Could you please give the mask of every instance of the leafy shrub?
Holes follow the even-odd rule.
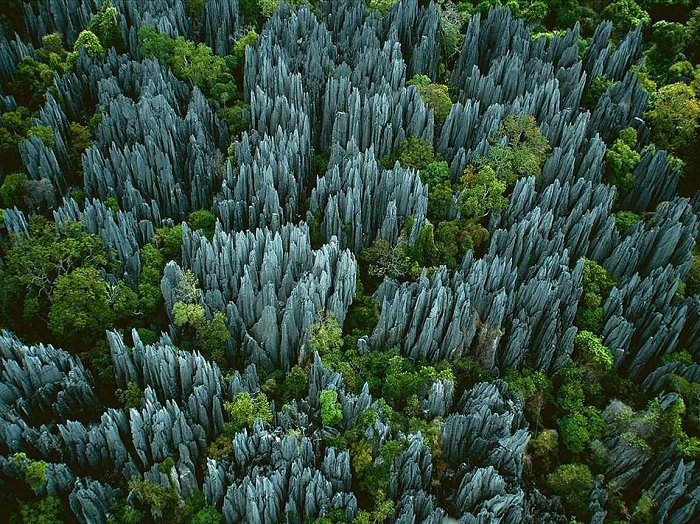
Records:
[[[320,393],[320,409],[321,419],[324,426],[334,426],[340,424],[343,420],[342,408],[340,404],[337,400],[337,392],[334,390],[325,390]]]

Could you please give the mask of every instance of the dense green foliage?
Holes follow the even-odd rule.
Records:
[[[443,419],[429,416],[419,401],[437,380],[455,383],[455,399],[477,382],[503,378],[523,404],[532,435],[526,451],[528,480],[548,494],[558,495],[567,510],[582,522],[589,518],[588,497],[595,482],[604,481],[606,460],[600,442],[613,431],[648,455],[659,453],[673,440],[689,461],[700,457],[700,385],[674,373],[665,388],[680,395],[666,411],[637,384],[620,377],[615,368],[616,354],[603,341],[604,304],[618,282],[596,261],[584,260],[572,362],[552,377],[529,369],[507,370],[497,378],[492,361],[477,361],[471,357],[429,364],[404,357],[395,347],[360,354],[357,339],[372,332],[379,318],[379,306],[371,295],[385,277],[407,282],[442,265],[457,269],[469,249],[480,255],[488,244],[490,223],[508,208],[512,188],[520,177],[539,177],[551,150],[546,138],[530,115],[509,115],[489,139],[491,148],[460,173],[454,173],[430,141],[411,136],[380,162],[388,170],[398,165],[417,172],[428,190],[428,217],[413,244],[408,239],[414,221],[409,220],[395,245],[379,238],[358,254],[359,270],[355,300],[344,324],[324,315],[310,328],[304,356],[288,371],[261,372],[262,391],[254,395],[243,391],[224,404],[225,430],[207,449],[208,457],[228,461],[235,453],[231,439],[235,433],[272,421],[273,411],[307,395],[311,360],[317,351],[328,369],[340,373],[349,391],[359,393],[365,383],[381,409],[367,409],[355,428],[343,431],[343,411],[335,389],[323,390],[315,414],[329,444],[349,449],[362,507],[355,523],[383,523],[393,514],[395,502],[387,499],[391,461],[403,452],[403,442],[389,441],[375,449],[363,432],[380,417],[406,433],[420,431],[433,454],[433,482],[447,482],[440,447]],[[56,150],[55,129],[34,124],[38,111],[54,87],[54,75],[70,73],[81,52],[96,58],[121,45],[117,8],[104,3],[70,48],[57,33],[44,36],[35,56],[25,56],[4,93],[14,96],[18,108],[0,115],[0,153],[10,170],[0,176],[0,205],[30,214],[29,236],[0,236],[0,327],[11,329],[26,341],[50,341],[76,354],[85,353],[106,404],[135,409],[143,404],[143,390],[134,381],[117,391],[104,330],[117,329],[128,335],[133,326],[145,343],[154,343],[169,326],[160,286],[166,262],[182,258],[182,224],[161,227],[140,252],[141,272],[138,282],[127,285],[114,253],[80,221],[57,225],[48,218],[57,204],[43,181],[35,180],[23,171],[18,144],[37,139]],[[618,0],[607,2],[508,0],[438,1],[444,39],[440,72],[434,80],[420,74],[407,82],[433,111],[437,135],[457,98],[446,85],[470,16],[494,5],[507,5],[545,38],[578,21],[586,38],[600,19],[611,19],[617,39],[641,23],[646,44],[644,66],[636,72],[651,96],[645,119],[651,130],[652,147],[668,150],[685,164],[684,193],[700,187],[698,133],[700,118],[700,8],[692,2]],[[158,60],[179,79],[201,90],[234,138],[249,126],[250,115],[241,93],[247,46],[256,47],[260,28],[278,5],[276,0],[240,0],[246,28],[232,40],[227,56],[217,56],[208,45],[181,37],[172,38],[149,24],[138,29],[141,56]],[[228,373],[237,368],[226,314],[205,311],[197,278],[188,273],[172,310],[172,327],[177,330],[180,349],[197,351]],[[183,501],[174,489],[135,476],[128,484],[129,499],[118,500],[110,512],[114,523],[169,521],[203,524],[219,522],[222,515],[197,492]],[[625,127],[606,145],[604,182],[616,186],[615,224],[623,237],[648,216],[621,208],[644,152],[642,131]],[[12,458],[30,492],[15,509],[14,522],[62,523],[66,509],[57,497],[44,495],[47,463],[18,454]],[[79,122],[70,122],[67,181],[72,195],[82,195],[82,153],[91,145],[102,110],[90,106]],[[656,518],[654,502],[645,493],[619,493],[607,503],[613,521],[652,522]],[[189,227],[212,239],[217,218],[210,208],[191,211],[185,218]],[[593,79],[582,104],[591,110],[616,84],[601,75]],[[685,296],[700,294],[700,253],[696,249],[684,287]],[[22,1],[10,0],[1,8],[10,28],[22,24]],[[606,426],[600,412],[613,398],[625,403],[615,427]],[[654,365],[694,363],[688,352],[657,357]],[[367,0],[368,7],[380,15],[389,11],[396,0]],[[202,0],[187,0],[189,16],[200,19],[205,4]],[[317,175],[324,175],[329,151],[315,151]],[[660,19],[665,9],[675,9],[673,19]],[[120,208],[116,198],[104,202],[115,212]]]
[[[433,110],[434,114],[435,123],[441,125],[447,117],[452,106],[452,102],[450,98],[447,85],[431,83],[429,76],[421,75],[417,75],[407,83],[408,85],[415,86],[424,102]]]

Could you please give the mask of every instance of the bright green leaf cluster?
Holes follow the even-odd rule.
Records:
[[[254,396],[247,392],[240,392],[232,400],[224,403],[224,408],[228,416],[229,420],[226,431],[229,436],[246,428],[252,428],[256,419],[260,419],[264,423],[268,423],[272,421],[272,414],[269,402],[264,394],[260,393]]]
[[[324,426],[335,426],[339,424],[343,421],[343,417],[342,408],[337,399],[337,392],[334,390],[323,390],[320,394],[320,415]]]
[[[429,77],[422,75],[415,75],[408,83],[409,86],[414,86],[417,90],[424,102],[433,110],[435,123],[439,125],[444,123],[452,107],[452,102],[450,98],[447,85],[432,83]]]

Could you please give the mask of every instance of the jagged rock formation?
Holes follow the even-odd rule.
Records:
[[[386,280],[375,295],[382,301],[381,317],[369,341],[373,347],[392,347],[398,345],[406,356],[433,362],[439,359],[455,359],[472,354],[485,367],[520,368],[526,365],[543,371],[556,370],[568,362],[576,329],[572,324],[581,290],[580,284],[582,263],[578,263],[572,271],[568,266],[568,255],[565,249],[562,255],[548,257],[537,272],[523,282],[517,282],[517,270],[512,262],[513,256],[487,258],[475,261],[468,256],[460,270],[451,275],[444,267],[429,277],[424,273],[418,282],[400,285]],[[561,301],[556,297],[568,297]]]
[[[318,250],[311,250],[308,228],[303,222],[301,226],[285,225],[278,229],[259,229],[254,232],[226,233],[217,227],[213,241],[183,225],[183,268],[192,271],[197,278],[202,289],[202,302],[209,311],[226,311],[232,341],[230,351],[232,358],[246,362],[250,361],[269,369],[281,368],[287,369],[306,357],[303,347],[308,327],[316,321],[320,312],[327,311],[342,324],[355,292],[356,263],[353,255],[347,250],[342,251],[335,237]],[[172,311],[178,283],[182,276],[182,269],[171,261],[166,267],[161,287],[168,312]]]
[[[378,324],[358,345],[360,353],[397,347],[406,358],[431,363],[470,356],[496,374],[510,368],[539,370],[551,375],[572,361],[584,257],[603,265],[617,282],[602,305],[602,341],[611,349],[618,373],[654,392],[663,411],[677,398],[664,389],[671,373],[698,382],[700,365],[663,360],[681,349],[700,359],[700,298],[678,296],[678,285],[688,274],[699,229],[700,199],[675,198],[679,172],[665,151],[648,148],[650,131],[643,119],[649,97],[632,69],[642,58],[640,27],[614,45],[611,22],[600,24],[579,60],[580,27],[537,40],[506,8],[472,17],[449,81],[454,102],[443,125],[436,127],[433,111],[408,80],[418,73],[437,81],[442,27],[436,4],[401,0],[382,18],[358,0],[320,0],[314,8],[281,6],[263,27],[256,46],[246,48],[243,87],[250,125],[233,144],[216,105],[157,61],[140,58],[137,29],[150,24],[172,37],[198,37],[223,57],[247,26],[236,0],[206,0],[195,25],[183,0],[112,0],[119,13],[119,47],[93,59],[80,50],[71,71],[56,77],[32,124],[52,127],[53,146],[34,136],[18,144],[23,170],[38,184],[57,224],[80,220],[115,253],[123,268],[117,276],[136,288],[141,272],[140,248],[153,239],[157,228],[182,223],[182,263],[168,263],[160,286],[170,318],[185,271],[194,273],[207,317],[224,312],[229,333],[228,356],[237,369],[227,378],[201,355],[176,349],[181,334],[173,321],[158,343],[144,344],[134,329],[130,348],[118,332],[107,333],[118,388],[137,384],[145,398],[137,409],[103,408],[81,359],[48,345],[25,345],[7,332],[0,335],[0,456],[1,481],[22,477],[9,455],[24,450],[48,463],[45,493],[63,496],[79,522],[101,522],[121,493],[114,478],[144,477],[185,496],[200,488],[227,522],[308,522],[338,510],[349,522],[360,512],[350,451],[324,444],[324,439],[358,427],[366,409],[378,416],[362,433],[371,446],[371,464],[382,464],[381,448],[390,441],[403,446],[389,466],[388,496],[396,504],[389,520],[396,523],[567,521],[561,503],[523,482],[523,452],[531,436],[520,404],[504,382],[478,383],[458,398],[452,380],[434,380],[419,393],[417,410],[442,421],[439,442],[394,428],[367,384],[356,394],[307,347],[308,327],[327,312],[343,323],[356,291],[357,254],[379,237],[394,246],[404,230],[413,244],[427,217],[428,189],[417,174],[398,165],[386,170],[377,162],[411,136],[432,141],[457,181],[468,164],[494,146],[493,136],[509,114],[531,114],[552,148],[539,177],[517,179],[507,208],[489,221],[490,239],[480,259],[469,251],[456,271],[442,267],[403,284],[386,278],[374,295],[382,305]],[[700,474],[674,443],[655,457],[624,437],[620,427],[600,440],[608,456],[604,483],[593,486],[588,505],[594,523],[606,520],[607,485],[638,486],[656,502],[660,521],[691,522],[699,514]],[[272,420],[234,434],[232,455],[219,461],[207,456],[207,448],[225,429],[224,402],[243,392],[258,396],[268,372],[312,361],[307,395],[273,408]],[[57,30],[70,46],[103,3],[84,0],[42,0],[24,5],[30,42],[0,33],[0,85],[10,84],[23,57],[36,57],[43,36]],[[626,126],[637,130],[640,157],[629,192],[620,200],[616,188],[604,183],[606,149]],[[78,167],[69,152],[71,122],[83,121],[100,106],[102,117]],[[26,214],[17,208],[3,210],[3,241],[30,234]],[[324,427],[320,419],[320,393],[334,389],[343,413],[337,428]],[[218,222],[212,239],[182,222],[197,209],[215,212]],[[613,210],[620,208],[653,214],[624,232],[617,227]],[[584,107],[592,82],[601,75],[616,83],[590,107]],[[69,196],[71,175],[82,167],[85,203]],[[602,416],[612,428],[626,407],[611,401]],[[16,109],[17,101],[0,91],[0,112]],[[168,457],[175,461],[169,473],[159,468]],[[320,248],[312,249],[312,230],[319,233]],[[330,157],[322,173],[318,154]],[[116,198],[115,213],[104,202]],[[431,481],[440,468],[440,487]]]
[[[319,228],[326,239],[337,236],[342,247],[348,247],[357,253],[370,244],[376,238],[382,238],[394,244],[410,217],[414,221],[410,238],[415,238],[424,222],[427,211],[427,188],[416,173],[404,169],[397,163],[392,170],[385,170],[377,163],[372,147],[365,153],[360,152],[352,141],[346,151],[335,145],[327,173],[317,181],[311,196],[308,220],[313,220],[317,216],[324,217]]]
[[[2,419],[2,447],[14,451],[21,449],[18,431],[37,421],[53,419],[60,421],[70,418],[77,418],[98,412],[101,406],[93,389],[92,376],[79,359],[60,349],[40,344],[32,346],[26,346],[10,333],[3,331],[0,335],[0,408]]]

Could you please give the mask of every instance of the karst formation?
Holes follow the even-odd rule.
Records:
[[[310,524],[691,523],[700,521],[700,12],[696,0],[128,0],[4,0],[0,6],[0,503],[0,523]]]

